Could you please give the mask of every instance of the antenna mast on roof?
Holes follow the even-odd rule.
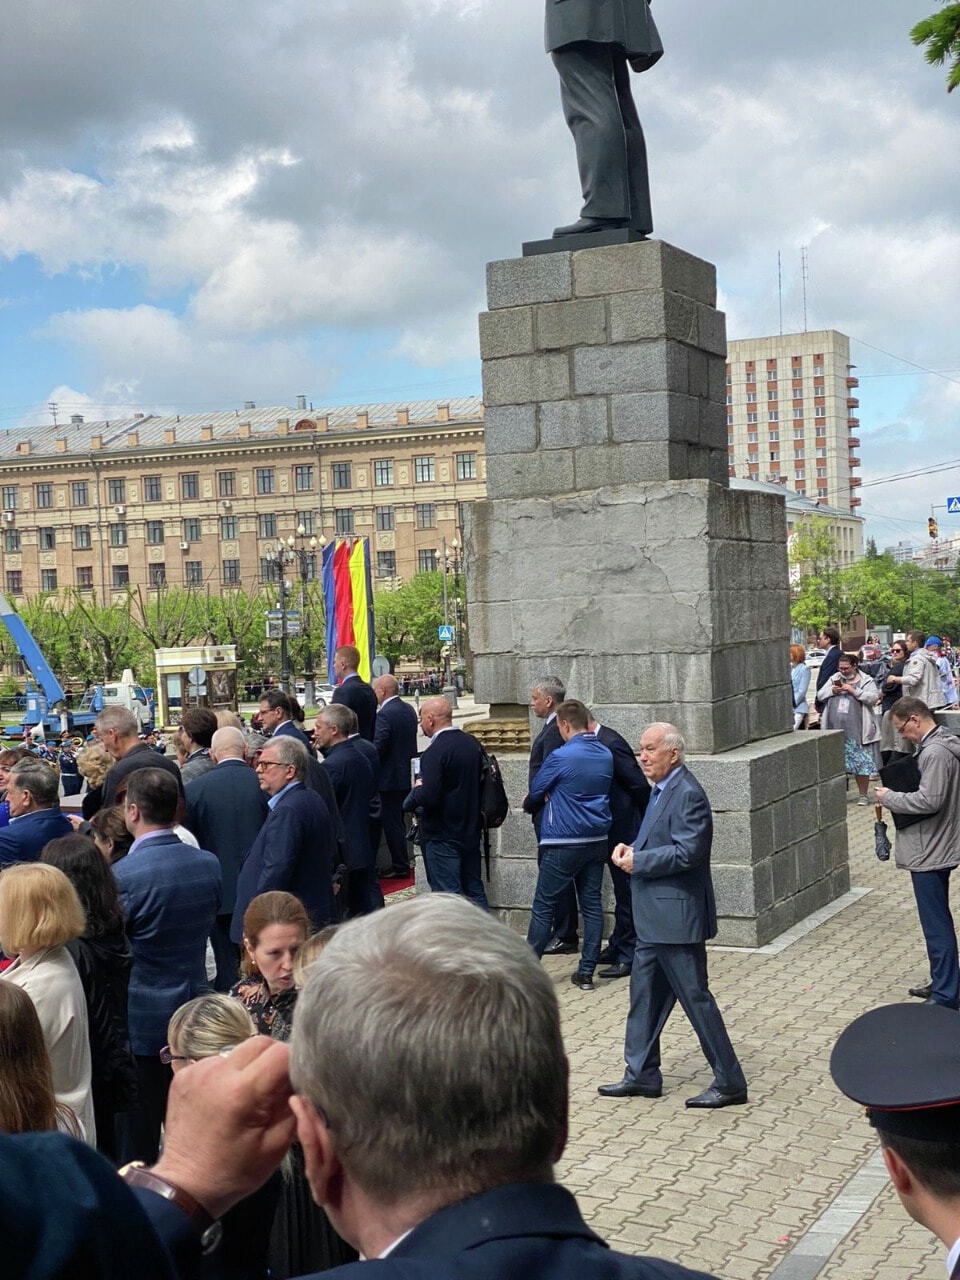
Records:
[[[782,286],[782,275],[781,254],[779,250],[777,254],[778,272],[778,291],[779,313],[779,334],[783,337],[783,309]]]
[[[801,250],[802,297],[803,299],[803,330],[805,334],[808,330],[807,307],[807,290],[808,268],[807,247],[802,245]]]
[[[56,429],[57,423],[58,403],[52,401],[48,403],[48,408],[52,415],[54,428],[55,427]]]

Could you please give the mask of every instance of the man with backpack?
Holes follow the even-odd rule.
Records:
[[[428,883],[432,891],[462,894],[482,909],[489,909],[481,875],[481,861],[483,754],[479,741],[452,724],[452,708],[445,697],[428,698],[420,705],[420,729],[431,740],[421,757],[420,778],[404,802],[404,810],[419,814],[425,866]]]

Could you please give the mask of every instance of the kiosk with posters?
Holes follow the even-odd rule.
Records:
[[[213,711],[224,709],[238,711],[236,646],[195,646],[155,649],[157,688],[155,720],[158,728],[168,729],[178,726],[185,707],[204,706]]]

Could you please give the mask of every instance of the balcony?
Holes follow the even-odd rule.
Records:
[[[852,376],[848,376],[846,380],[846,385],[848,389],[858,388],[859,384],[859,378]]]
[[[852,448],[860,447],[861,441],[859,437],[851,434],[848,438],[848,446]]]
[[[854,468],[860,466],[860,457],[851,455],[849,458],[849,464],[851,468]],[[859,483],[859,479],[857,482]]]
[[[855,430],[859,428],[860,424],[860,419],[857,417],[848,417],[848,421],[847,423],[848,427]]]
[[[855,496],[851,496],[849,502],[850,508],[855,508],[861,505],[861,499]]]
[[[849,479],[849,483],[852,488],[858,487],[862,484],[862,480],[859,476],[851,475]]]
[[[855,409],[859,407],[859,399],[855,397],[848,397],[846,403],[848,409]]]

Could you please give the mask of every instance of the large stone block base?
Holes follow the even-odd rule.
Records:
[[[847,892],[850,886],[846,818],[846,784],[841,733],[789,733],[721,754],[688,756],[687,763],[706,791],[714,812],[712,870],[720,925],[715,944],[760,947],[813,912]],[[519,810],[527,785],[527,756],[499,755],[512,808],[505,825],[494,834],[488,895],[492,909],[511,926],[525,933],[537,877],[536,846],[530,819]],[[605,877],[605,910],[610,928],[613,906],[609,878]],[[422,862],[418,862],[418,889],[426,890]]]

